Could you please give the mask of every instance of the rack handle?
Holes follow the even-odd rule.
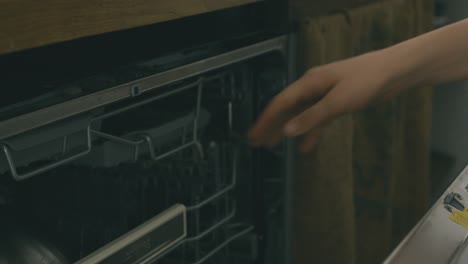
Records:
[[[5,144],[1,147],[5,155],[11,175],[14,180],[19,181],[25,180],[34,176],[52,169],[75,160],[83,156],[88,154],[91,150],[92,146],[91,133],[91,129],[89,125],[86,130],[86,149],[77,153],[70,155],[66,155],[60,159],[56,161],[33,170],[26,172],[22,174],[18,173],[10,148]]]

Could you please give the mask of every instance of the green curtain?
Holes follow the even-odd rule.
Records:
[[[430,180],[429,169],[429,152],[431,117],[431,88],[416,88],[388,103],[368,108],[358,113],[342,117],[330,126],[316,149],[310,153],[299,156],[295,190],[295,253],[296,263],[360,263],[380,263],[427,210],[429,203]],[[303,19],[300,24],[299,43],[299,69],[304,69],[389,46],[422,33],[431,27],[432,7],[430,0],[393,0],[370,5],[329,16]]]

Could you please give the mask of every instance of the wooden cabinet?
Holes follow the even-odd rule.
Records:
[[[297,18],[298,17],[313,16],[326,15],[332,13],[338,12],[365,4],[369,4],[369,3],[382,1],[384,0],[289,0],[293,15]]]
[[[240,5],[254,2],[257,0],[69,0],[65,1],[61,0],[0,0],[0,54],[9,53],[26,49],[69,40],[115,31],[153,24],[174,19]]]

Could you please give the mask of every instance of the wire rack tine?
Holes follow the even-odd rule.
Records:
[[[186,207],[188,212],[199,209],[204,206],[216,199],[219,198],[230,191],[234,189],[237,183],[237,165],[236,167],[237,161],[237,152],[234,153],[232,168],[232,174],[231,183],[221,190],[197,204],[189,206]]]
[[[197,87],[197,97],[196,104],[194,112],[194,116],[192,134],[192,139],[191,141],[157,156],[154,150],[153,140],[151,136],[147,134],[141,136],[147,141],[151,159],[157,161],[158,161],[169,156],[194,145],[198,151],[201,157],[203,158],[204,152],[201,144],[198,138],[198,132],[199,118],[201,110],[202,95],[204,79],[203,81],[203,77],[201,77]]]
[[[234,200],[232,204],[232,209],[230,213],[225,217],[196,236],[188,237],[176,244],[170,249],[169,249],[153,259],[155,261],[165,256],[183,244],[192,242],[197,241],[202,239],[218,228],[226,224],[235,217],[236,213],[236,204]],[[232,180],[230,184],[218,192],[214,194],[206,199],[194,205],[186,207],[187,212],[197,210],[213,201],[214,200],[221,197],[225,194],[231,190],[235,188],[237,180],[237,151],[234,151],[232,162],[233,167],[232,172]],[[215,248],[216,252],[220,250]]]
[[[194,145],[195,144],[194,140],[187,143],[172,149],[162,154],[156,155],[154,148],[152,137],[149,135],[141,135],[145,141],[146,142],[147,142],[150,155],[151,159],[155,161],[158,161],[174,154],[181,151]]]
[[[215,248],[209,252],[203,257],[199,260],[191,264],[201,264],[210,258],[218,252],[229,245],[231,243],[237,239],[251,232],[254,228],[253,226],[250,226],[237,233],[228,238]]]
[[[234,202],[233,207],[233,208],[229,214],[221,220],[215,224],[211,226],[205,230],[201,232],[198,235],[191,237],[185,239],[185,243],[193,242],[196,241],[200,240],[205,237],[209,234],[213,232],[213,231],[227,223],[232,219],[233,219],[236,214],[237,211]]]
[[[137,161],[139,154],[139,148],[145,141],[148,145],[150,157],[152,160],[157,161],[170,156],[193,145],[203,159],[204,153],[203,147],[198,138],[198,129],[200,118],[204,84],[210,82],[217,80],[222,80],[233,73],[228,72],[224,72],[211,76],[198,78],[195,82],[183,86],[165,93],[142,101],[104,114],[95,118],[93,121],[102,120],[124,112],[176,94],[197,87],[197,92],[196,103],[194,111],[194,116],[192,134],[192,140],[186,143],[185,140],[186,135],[184,134],[182,139],[183,139],[182,145],[175,148],[164,153],[157,155],[154,149],[153,140],[151,135],[145,134],[140,135],[144,140],[130,140],[102,132],[93,130],[92,133],[97,136],[119,143],[125,144],[134,147],[134,161]],[[185,127],[183,131],[187,131]]]
[[[234,205],[232,210],[230,214],[225,217],[199,234],[195,236],[188,237],[182,240],[176,244],[171,248],[167,250],[161,254],[152,258],[152,262],[160,259],[167,255],[184,244],[198,241],[204,238],[218,228],[224,225],[234,218],[236,214],[236,210]]]

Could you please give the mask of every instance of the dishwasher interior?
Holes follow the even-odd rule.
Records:
[[[0,256],[0,263],[184,263],[191,264],[214,263],[285,263],[287,243],[287,201],[288,148],[286,143],[270,149],[256,149],[249,146],[245,135],[264,105],[284,87],[288,80],[288,59],[283,47],[253,55],[240,51],[244,58],[225,61],[205,70],[189,71],[182,64],[178,69],[184,73],[165,80],[162,86],[153,82],[163,78],[160,65],[170,64],[167,58],[144,61],[116,73],[98,75],[67,84],[60,92],[62,97],[80,98],[82,93],[95,87],[112,87],[117,95],[122,84],[128,85],[123,99],[56,120],[45,125],[6,135],[1,139],[2,153],[0,160]],[[1,108],[2,122],[16,120],[47,107],[46,102],[54,96],[41,96],[25,102]],[[103,95],[99,92],[86,94],[89,100],[99,101]],[[202,60],[198,65],[207,65],[207,61]]]

